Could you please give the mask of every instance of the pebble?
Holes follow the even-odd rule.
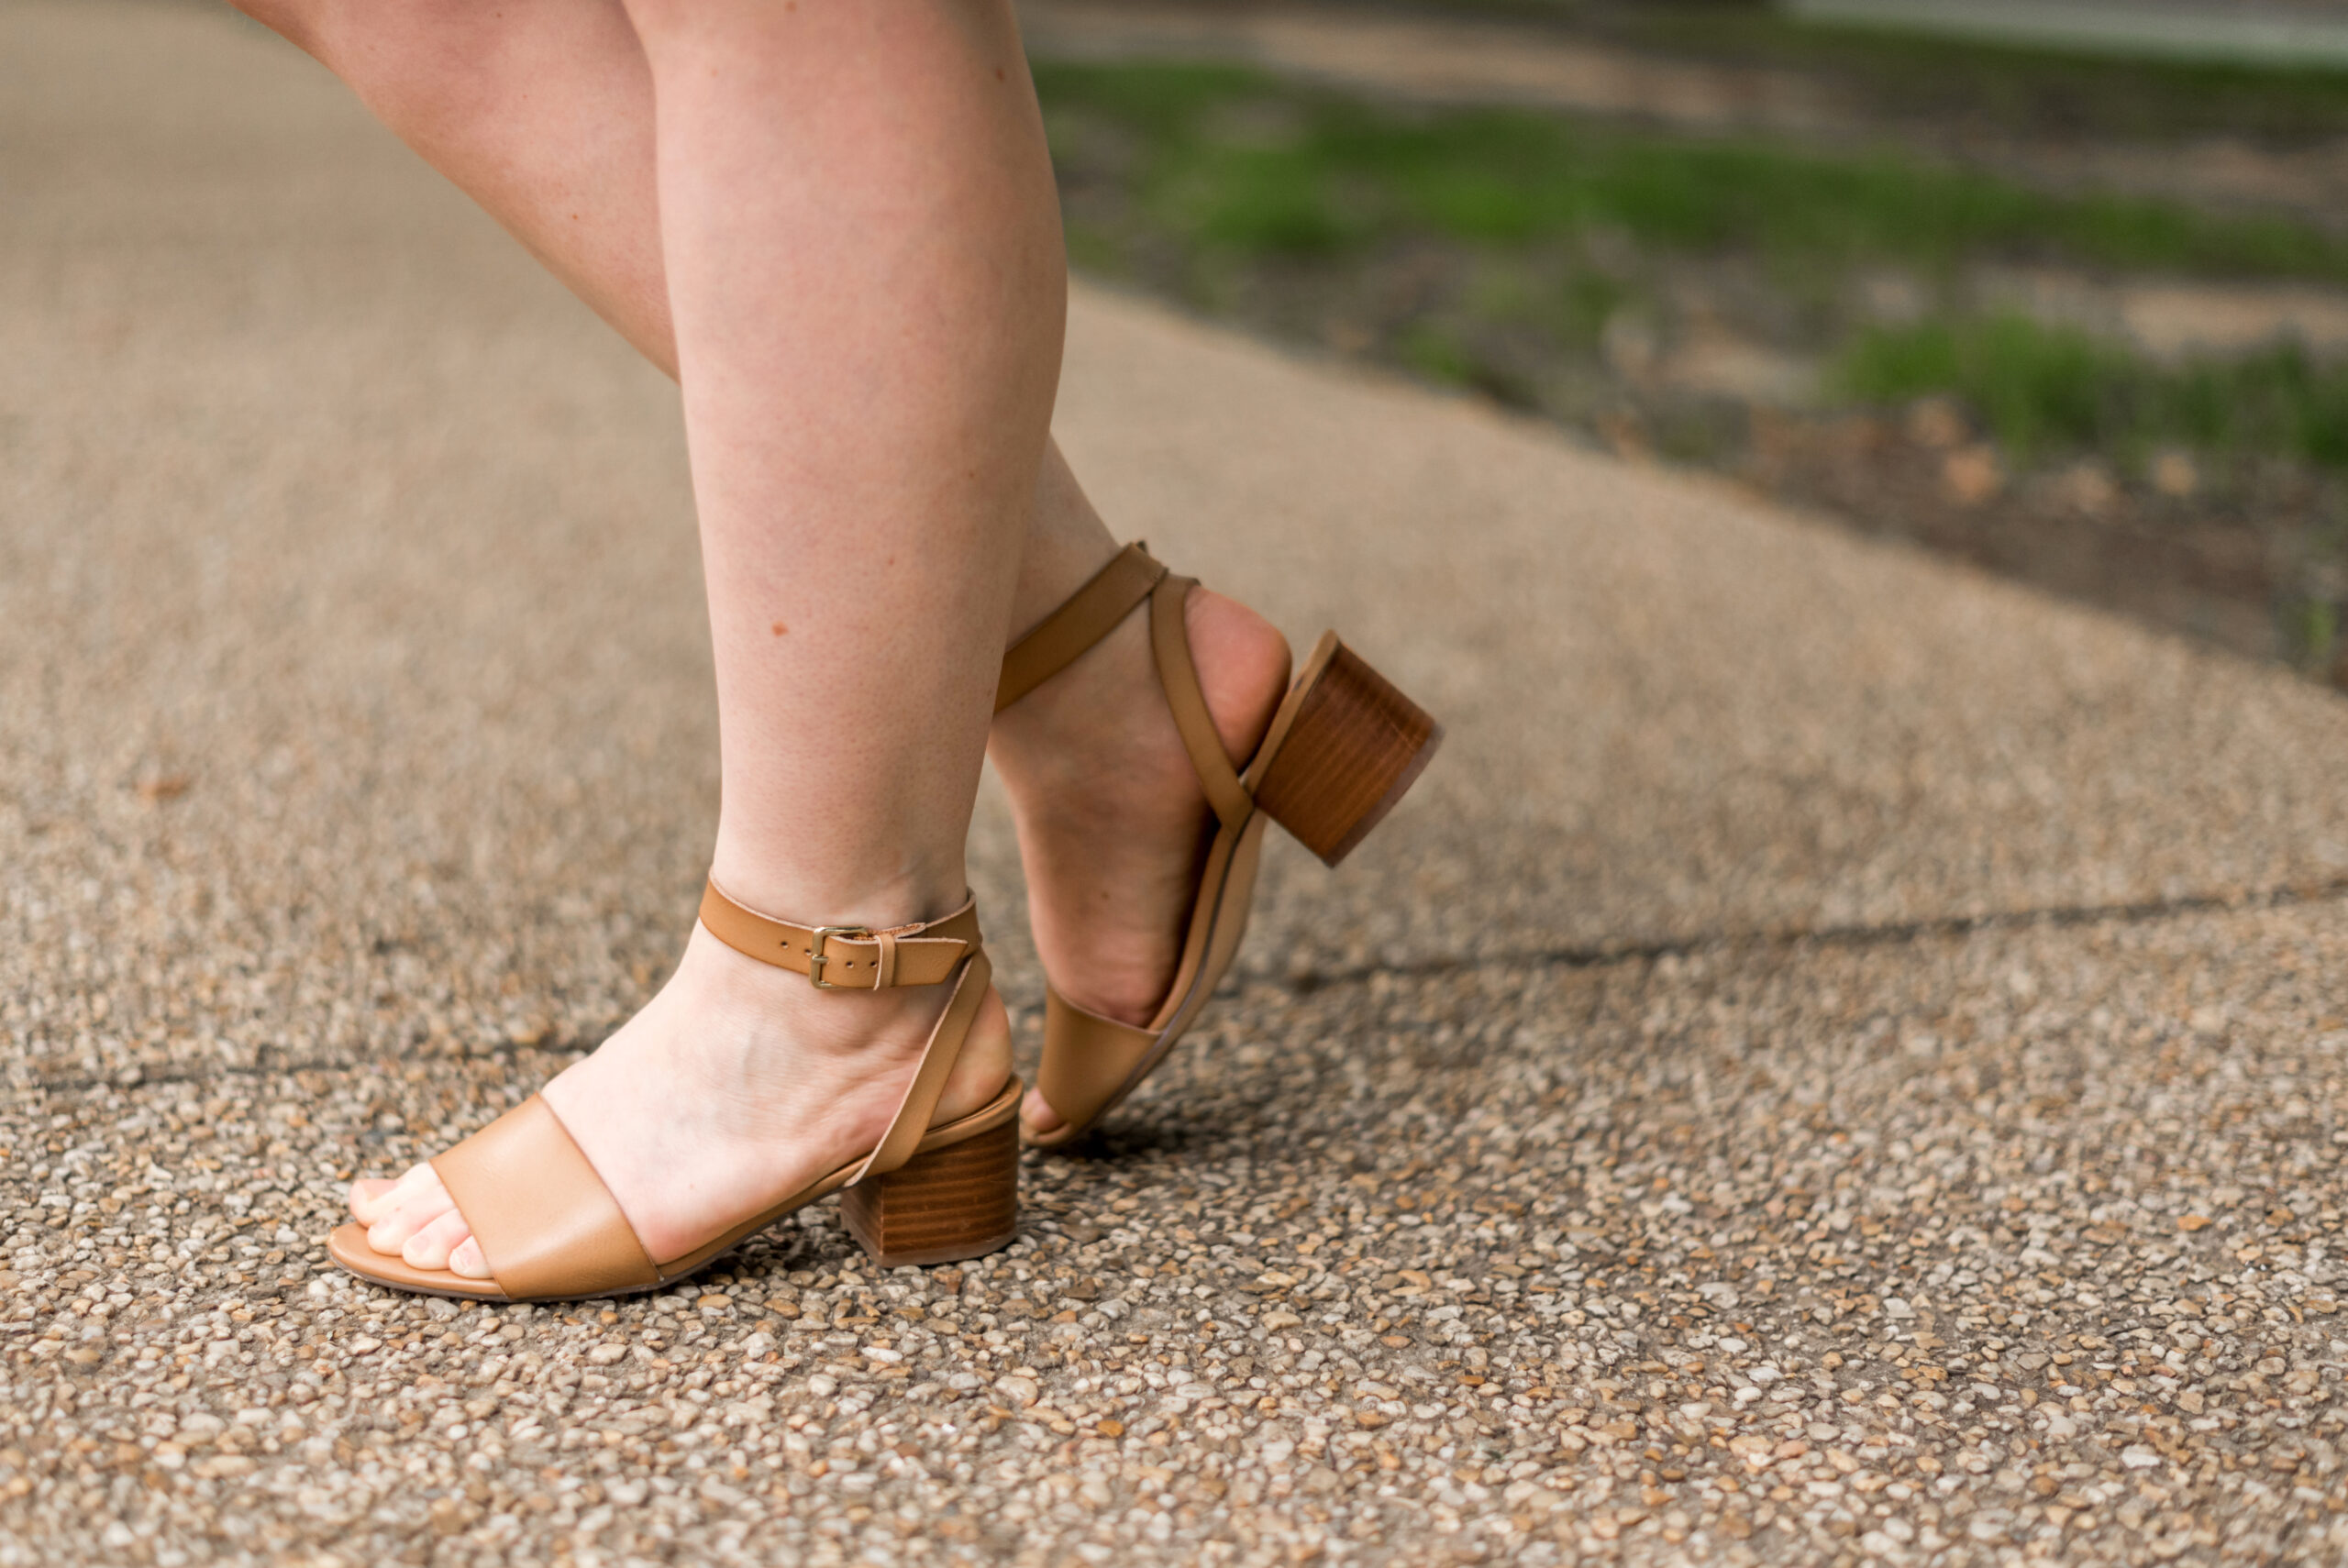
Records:
[[[2257,998],[2259,976],[2348,974],[2348,910],[2322,908],[2180,916],[2105,929],[1994,931],[1877,947],[1468,972],[1247,995],[1109,1125],[1092,1159],[1029,1158],[1026,1230],[1010,1251],[947,1271],[874,1270],[823,1209],[755,1241],[688,1293],[520,1310],[399,1297],[317,1269],[310,1244],[380,1108],[420,1118],[442,1079],[431,1074],[380,1095],[366,1074],[41,1091],[0,1116],[16,1318],[0,1355],[0,1514],[15,1538],[98,1555],[111,1518],[193,1562],[220,1555],[225,1509],[285,1544],[389,1561],[428,1539],[437,1552],[709,1559],[751,1525],[760,1562],[890,1550],[903,1524],[954,1559],[1108,1544],[1140,1559],[1290,1562],[1425,1527],[1444,1547],[1544,1562],[1703,1551],[1727,1559],[2047,1551],[2074,1560],[2162,1550],[2322,1555],[2340,1545],[2348,1324],[2337,1312],[2342,1191],[2331,1144],[2293,1132],[2348,1094],[2347,1033],[2308,1035],[2296,1000],[2239,1006],[2213,1033],[2139,1008],[2143,976],[2196,974],[2216,993]],[[218,1180],[179,1213],[182,1188],[138,1178],[149,1161],[197,1169],[218,1150]],[[1877,1044],[1911,1026],[1969,1044],[1923,1060]],[[1475,1047],[1429,1052],[1426,1023],[1472,1020]],[[1307,1092],[1356,1069],[1396,1092],[1365,1098]],[[2043,977],[2024,1011],[1992,979],[2021,964]],[[1071,1242],[1060,1218],[1099,1215],[1095,1239]]]

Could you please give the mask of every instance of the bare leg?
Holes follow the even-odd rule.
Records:
[[[808,922],[887,925],[948,913],[964,896],[963,850],[1024,531],[1048,427],[1066,305],[1056,205],[1038,120],[1006,5],[978,0],[874,0],[859,7],[781,7],[757,0],[645,0],[631,9],[658,93],[658,209],[708,578],[723,753],[723,801],[713,874],[744,902]],[[696,933],[675,977],[645,1012],[544,1091],[656,1257],[672,1255],[871,1144],[943,1000],[936,991],[822,992]],[[486,1272],[463,1220],[428,1171],[367,1202],[372,1243],[420,1265]],[[1008,1032],[995,1003],[947,1088],[941,1117],[976,1109],[1008,1075]]]
[[[650,67],[619,0],[508,0],[494,8],[452,0],[389,5],[355,0],[242,0],[249,10],[334,68],[396,133],[470,193],[654,363],[674,374],[676,353],[659,249]],[[1140,617],[1072,669],[1031,695],[995,724],[991,746],[1016,808],[1038,943],[1048,971],[1071,1000],[1113,1017],[1146,1020],[1169,980],[1206,810],[1178,738],[1159,702]],[[1023,546],[1010,624],[1014,634],[1039,620],[1113,553],[1115,543],[1055,447],[1047,448]],[[1278,698],[1285,660],[1274,629],[1237,602],[1202,591],[1192,598],[1190,626],[1210,702],[1235,755],[1250,750]],[[1048,1127],[1049,1107],[1032,1099],[1030,1118]]]

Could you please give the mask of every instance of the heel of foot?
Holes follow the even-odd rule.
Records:
[[[1227,754],[1236,759],[1248,757],[1259,745],[1289,685],[1293,656],[1284,637],[1268,620],[1240,602],[1202,587],[1191,590],[1184,606],[1184,622],[1203,696]]]

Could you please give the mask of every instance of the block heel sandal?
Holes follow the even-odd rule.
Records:
[[[1353,850],[1410,789],[1441,744],[1442,727],[1331,633],[1324,633],[1294,679],[1254,756],[1241,768],[1226,755],[1204,700],[1189,645],[1183,605],[1195,580],[1173,575],[1137,542],[1127,548],[1007,653],[996,703],[999,712],[1083,655],[1146,601],[1149,604],[1154,660],[1160,685],[1217,822],[1170,988],[1149,1024],[1135,1028],[1077,1008],[1047,984],[1044,1047],[1036,1087],[1064,1122],[1047,1133],[1022,1128],[1029,1144],[1050,1149],[1074,1141],[1139,1086],[1193,1021],[1235,958],[1246,925],[1267,821],[1277,821],[1332,867]]]
[[[875,989],[896,986],[946,986],[948,998],[884,1136],[872,1150],[678,1257],[651,1259],[593,1166],[542,1097],[537,1095],[430,1162],[482,1249],[491,1280],[415,1267],[369,1246],[365,1227],[346,1223],[327,1238],[333,1262],[361,1279],[411,1292],[499,1302],[560,1301],[626,1295],[669,1286],[714,1262],[743,1241],[825,1196],[839,1190],[854,1239],[884,1267],[958,1261],[983,1255],[1009,1243],[1016,1231],[1016,1120],[1023,1087],[1015,1077],[980,1110],[933,1126],[936,1104],[991,982],[973,903],[939,921],[887,929],[800,926],[755,912],[711,884],[705,890],[699,918],[714,935],[748,956],[807,976],[821,989]]]

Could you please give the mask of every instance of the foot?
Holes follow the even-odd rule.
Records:
[[[1069,1003],[1136,1027],[1150,1023],[1171,985],[1214,820],[1157,679],[1146,613],[1135,612],[1092,649],[997,718],[989,745],[1014,807],[1038,954],[1056,988]],[[1259,744],[1289,684],[1290,653],[1277,630],[1248,608],[1222,595],[1194,588],[1186,602],[1186,625],[1204,697],[1228,755],[1243,765]],[[1033,1134],[1050,1133],[1063,1121],[1039,1093],[1030,1091],[1022,1116]]]
[[[883,1134],[948,993],[943,986],[864,993],[814,990],[805,977],[745,957],[696,924],[678,972],[643,1010],[593,1053],[549,1081],[542,1093],[603,1179],[653,1260],[674,1259],[873,1148]],[[430,1165],[419,1165],[396,1180],[358,1181],[349,1191],[350,1208],[375,1249],[420,1268],[446,1268],[469,1278],[491,1277],[481,1249]],[[990,992],[941,1096],[937,1121],[974,1112],[999,1093],[1010,1071],[1010,1033],[1000,1000]]]

